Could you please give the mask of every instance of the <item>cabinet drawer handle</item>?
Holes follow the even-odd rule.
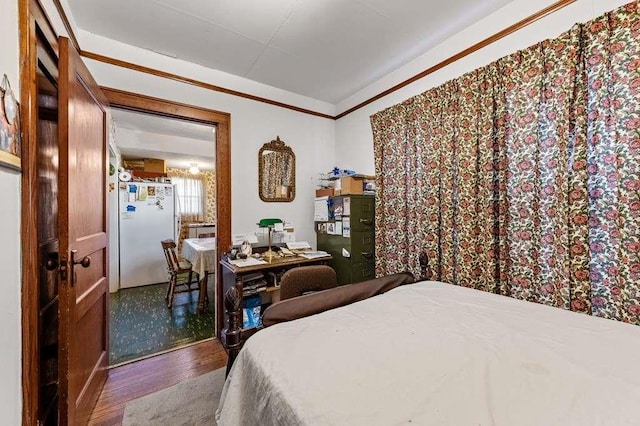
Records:
[[[373,257],[373,253],[371,252],[361,252],[361,255],[366,258],[369,259],[371,259]]]
[[[360,219],[360,223],[361,223],[368,226],[372,226],[373,224],[373,220],[369,219]]]

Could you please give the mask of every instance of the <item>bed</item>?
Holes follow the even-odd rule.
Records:
[[[640,327],[589,316],[440,282],[422,281],[397,287],[383,294],[317,314],[265,328],[248,339],[236,359],[225,384],[216,417],[220,425],[616,425],[640,424]]]

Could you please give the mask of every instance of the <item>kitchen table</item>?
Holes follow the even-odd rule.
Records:
[[[183,241],[181,254],[183,258],[189,261],[192,265],[192,270],[198,273],[200,282],[199,301],[199,309],[201,313],[204,312],[207,289],[208,276],[211,274],[215,275],[217,263],[216,257],[216,238],[191,238]]]

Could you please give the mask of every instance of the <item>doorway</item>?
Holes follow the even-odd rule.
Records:
[[[111,276],[109,280],[110,296],[109,328],[110,342],[109,366],[113,367],[177,349],[215,337],[215,227],[216,211],[215,176],[216,126],[202,123],[111,107],[109,192]],[[172,264],[162,251],[171,249],[163,246],[168,240],[176,243],[173,251],[191,273],[191,282],[188,272],[178,275],[173,295],[170,281]],[[195,246],[208,248],[197,253],[187,250]],[[200,292],[206,289],[206,297],[200,306]],[[188,259],[195,254],[200,256],[196,259]],[[201,283],[206,274],[206,286]]]
[[[219,336],[223,325],[223,318],[222,281],[220,277],[219,259],[221,254],[226,251],[231,243],[231,184],[230,114],[185,104],[110,88],[102,87],[103,92],[107,98],[111,107],[137,112],[152,114],[159,116],[180,119],[216,127],[215,138],[215,162],[216,180],[215,184],[216,204],[215,210],[216,238],[215,242],[216,250],[216,267],[214,291],[215,295],[215,326],[216,336]]]

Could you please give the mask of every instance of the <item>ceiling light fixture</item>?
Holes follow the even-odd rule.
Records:
[[[189,172],[192,174],[197,174],[200,172],[200,168],[199,170],[197,163],[191,163],[191,167],[189,168]]]

